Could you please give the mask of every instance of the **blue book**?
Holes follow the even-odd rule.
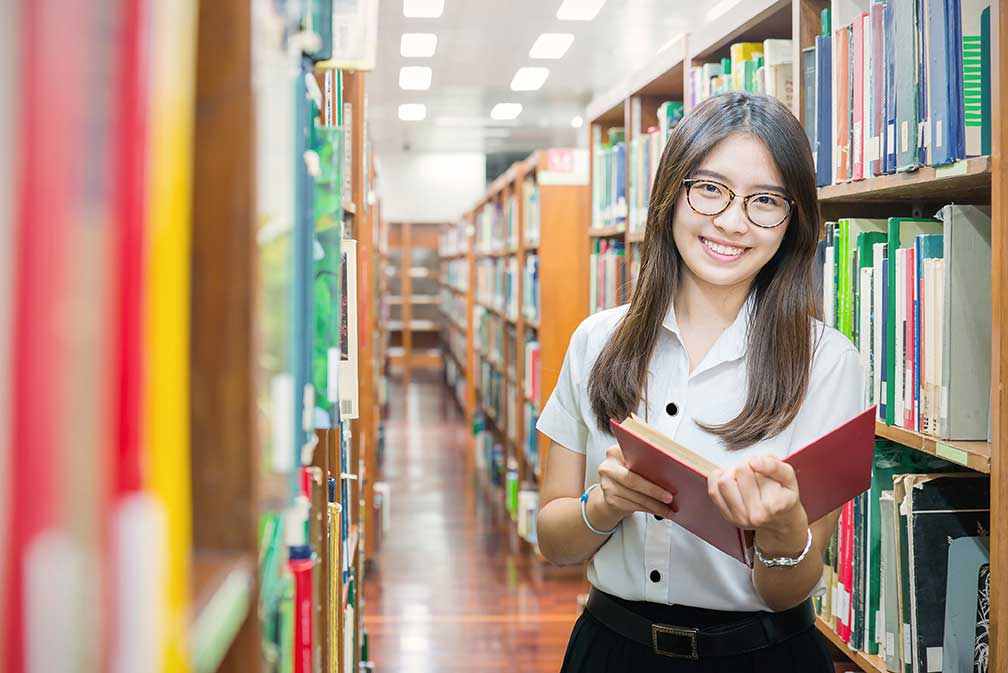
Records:
[[[820,35],[815,38],[816,61],[815,106],[816,118],[814,152],[818,187],[826,186],[832,182],[832,96],[832,43],[830,35]]]
[[[896,171],[896,106],[895,63],[894,22],[894,13],[892,0],[885,3],[883,19],[884,23],[884,58],[885,64],[884,75],[885,79],[884,90],[884,120],[885,130],[884,134],[883,173],[890,174]]]
[[[881,390],[878,402],[879,412],[879,418],[884,421],[887,417],[887,392],[889,384],[887,372],[889,371],[888,362],[888,349],[884,343],[880,345],[881,367]],[[888,270],[889,261],[888,256],[882,260],[882,305],[880,309],[880,318],[882,322],[882,328],[883,340],[888,333],[888,325],[889,313],[888,308],[889,300],[889,285],[887,281],[889,277]]]
[[[961,36],[956,33],[956,22],[948,11],[955,0],[930,0],[927,14],[929,46],[927,52],[930,87],[926,90],[929,98],[929,115],[926,123],[931,130],[925,134],[930,137],[929,159],[931,165],[937,166],[950,164],[961,158],[958,152],[958,118],[953,112],[961,107],[962,88],[955,73],[960,69],[955,64],[962,61],[956,55],[961,49]]]
[[[625,224],[626,220],[626,147],[625,143],[621,142],[614,147],[615,152],[616,172],[615,194],[616,214],[614,220],[616,224]]]
[[[943,254],[943,236],[939,234],[917,235],[914,242],[915,260],[915,285],[913,294],[914,332],[913,380],[914,384],[913,396],[917,412],[914,416],[914,430],[921,431],[920,397],[921,377],[920,379],[921,361],[920,337],[921,318],[920,302],[924,287],[924,259],[941,258]]]
[[[931,112],[930,107],[931,101],[929,95],[930,63],[931,39],[929,35],[929,5],[941,5],[944,0],[916,0],[916,16],[915,25],[917,50],[915,56],[915,62],[917,70],[917,76],[918,146],[918,157],[919,165],[930,165],[930,147],[933,141],[929,136],[932,129],[929,121]]]

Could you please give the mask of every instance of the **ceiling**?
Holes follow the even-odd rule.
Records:
[[[551,146],[576,144],[576,132],[569,122],[582,113],[592,97],[647,63],[660,49],[702,20],[710,4],[683,0],[607,0],[596,18],[589,22],[556,20],[560,0],[445,0],[444,14],[438,19],[404,18],[401,0],[380,0],[377,63],[368,80],[369,130],[379,155],[392,152],[520,152]],[[572,46],[561,60],[532,60],[527,53],[542,32],[566,32],[576,35]],[[406,32],[434,32],[439,38],[433,58],[404,58],[399,54],[400,36]],[[429,65],[433,70],[432,86],[426,91],[402,91],[398,85],[399,68],[405,65]],[[545,85],[538,91],[512,92],[509,85],[518,67],[545,66],[551,69]],[[523,111],[514,122],[491,121],[490,109],[500,102],[523,104]],[[398,120],[398,105],[405,103],[426,103],[428,116],[422,122],[405,122]]]

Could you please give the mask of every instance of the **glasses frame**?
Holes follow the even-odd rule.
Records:
[[[712,217],[719,215],[729,209],[737,196],[742,198],[743,211],[748,221],[755,226],[765,229],[770,229],[778,227],[789,219],[795,205],[795,201],[782,194],[769,191],[764,191],[746,195],[737,194],[729,187],[718,181],[706,178],[690,178],[683,180],[683,185],[686,191],[687,203],[696,214]],[[765,195],[783,198],[787,206],[787,212],[781,220],[773,225],[762,225],[755,222],[748,212],[748,203],[751,198]],[[723,188],[728,192],[730,198],[723,208],[715,213],[703,213],[692,204],[690,197],[691,187],[697,183],[711,183]]]

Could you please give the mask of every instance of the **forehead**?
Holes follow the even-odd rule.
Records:
[[[723,176],[728,185],[738,191],[744,192],[772,187],[787,190],[776,164],[765,143],[754,135],[747,133],[735,133],[718,142],[700,162],[695,170],[698,172],[706,170]]]

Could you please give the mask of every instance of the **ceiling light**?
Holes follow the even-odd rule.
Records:
[[[518,117],[522,110],[523,105],[516,103],[497,103],[491,111],[490,115],[493,120],[512,120]]]
[[[425,90],[430,88],[432,77],[432,68],[424,66],[405,66],[400,69],[399,80],[399,85],[402,90]]]
[[[584,122],[583,118],[579,114],[572,119],[570,123],[572,128],[578,129],[582,127]]]
[[[549,69],[544,67],[523,67],[518,69],[511,83],[511,89],[515,91],[529,91],[538,90],[545,82],[549,74]]]
[[[530,50],[529,57],[533,59],[558,59],[562,58],[569,48],[574,40],[574,35],[569,33],[543,33],[537,39]]]
[[[709,9],[705,16],[705,21],[709,23],[718,19],[728,12],[733,7],[739,3],[739,0],[723,0]]]
[[[423,121],[426,117],[426,104],[410,103],[408,104],[401,104],[398,108],[398,116],[401,121]]]
[[[401,36],[400,52],[402,57],[409,58],[428,58],[433,56],[436,50],[437,42],[437,35],[432,33],[406,33]]]
[[[403,13],[406,18],[438,18],[442,15],[444,7],[444,0],[403,0]]]
[[[560,20],[575,21],[589,21],[595,18],[604,4],[606,0],[564,0],[557,12],[556,18]]]

